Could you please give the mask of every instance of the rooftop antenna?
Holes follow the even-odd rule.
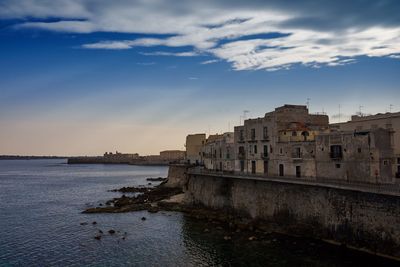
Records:
[[[307,109],[309,109],[310,104],[310,100],[312,99],[308,98],[307,99],[307,103],[306,101]]]
[[[338,113],[339,119],[339,123],[341,120],[341,105],[340,104],[338,105],[339,111],[339,115]]]
[[[243,113],[243,118],[244,120],[248,117],[245,115],[251,111],[248,110],[244,110]]]
[[[391,113],[392,112],[393,104],[390,104],[389,107],[389,112]]]
[[[362,109],[364,106],[360,105],[359,108],[359,114],[361,118],[363,116]]]
[[[230,122],[228,122],[228,132],[230,132]]]

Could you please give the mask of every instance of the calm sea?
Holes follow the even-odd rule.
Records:
[[[335,246],[325,245],[318,242],[273,235],[269,240],[251,242],[234,240],[226,241],[222,238],[229,233],[202,222],[187,218],[180,213],[162,212],[151,214],[146,211],[118,214],[81,214],[84,209],[121,195],[107,190],[128,186],[147,184],[146,177],[166,177],[168,167],[114,165],[67,165],[64,160],[2,160],[0,164],[0,266],[367,266],[395,265],[395,263],[360,253],[345,251]],[[104,232],[102,240],[93,239],[100,230]],[[106,232],[112,228],[117,233],[111,236]],[[204,232],[205,227],[210,228],[210,232]],[[142,217],[148,218],[143,222]]]

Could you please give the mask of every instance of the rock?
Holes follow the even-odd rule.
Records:
[[[101,204],[100,202],[99,206],[103,206],[102,202]]]
[[[101,240],[102,236],[100,235],[96,235],[94,238],[97,240]]]
[[[107,232],[110,234],[115,234],[115,230],[112,229]]]
[[[95,221],[93,221],[92,224],[95,225],[98,223]]]
[[[209,230],[210,229],[206,228],[205,227],[204,232],[209,232]]]
[[[81,222],[80,225],[87,225],[89,223],[85,222]]]
[[[101,234],[103,234],[103,231],[101,230],[97,231]]]
[[[224,236],[224,240],[231,240],[231,237],[229,236]]]
[[[146,220],[146,217],[142,217],[141,220],[144,221]]]
[[[149,182],[148,185],[152,185],[153,184]]]
[[[253,241],[257,239],[255,236],[252,236],[248,238],[249,241]]]

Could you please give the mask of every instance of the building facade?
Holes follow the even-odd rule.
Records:
[[[206,134],[201,133],[203,134],[191,134],[186,137],[186,144],[185,142],[186,152],[185,159],[186,163],[190,164],[194,164],[198,165],[203,163],[202,152],[202,148],[205,143],[206,139]]]
[[[316,156],[315,160],[318,179],[325,179],[340,180],[348,182],[359,182],[378,183],[383,184],[396,182],[392,170],[393,146],[391,142],[392,134],[391,130],[381,129],[375,129],[367,131],[333,131],[329,133],[321,134],[316,137]]]
[[[235,171],[270,176],[316,177],[314,158],[315,135],[328,129],[329,125],[329,121],[328,116],[319,114],[309,114],[307,107],[299,105],[286,105],[277,108],[272,112],[266,113],[263,118],[249,119],[244,121],[244,125],[235,127],[235,148],[237,157],[235,161]]]
[[[372,130],[380,128],[389,130],[393,133],[392,137],[393,153],[394,153],[392,161],[392,170],[396,177],[400,179],[400,112],[394,113],[377,114],[366,116],[352,116],[350,121],[342,123],[331,124],[331,129],[336,129],[342,131],[357,131]]]
[[[235,158],[234,153],[234,132],[228,132],[220,135],[210,135],[207,139],[202,149],[203,160],[205,168],[210,170],[225,171],[233,171],[234,169]]]

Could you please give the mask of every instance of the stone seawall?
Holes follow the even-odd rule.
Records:
[[[190,205],[202,205],[215,209],[222,209],[250,218],[255,221],[272,224],[278,227],[280,231],[291,234],[333,241],[355,248],[382,255],[400,259],[400,197],[395,196],[319,186],[315,185],[307,185],[279,182],[250,180],[194,174],[190,174],[187,178],[185,189],[185,202]]]
[[[168,176],[168,182],[164,185],[171,188],[175,187],[182,188],[184,188],[187,182],[187,172],[189,167],[188,165],[180,164],[171,164],[169,165]]]

